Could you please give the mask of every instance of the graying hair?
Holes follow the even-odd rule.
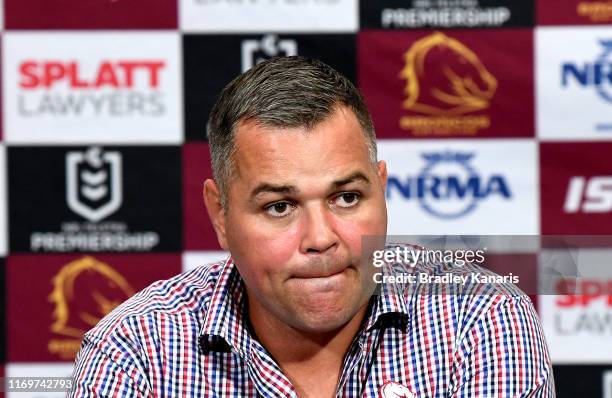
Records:
[[[338,105],[344,105],[354,112],[363,131],[371,163],[375,164],[377,160],[376,138],[371,117],[360,93],[350,81],[334,69],[321,61],[300,56],[272,58],[261,63],[234,79],[223,89],[211,111],[207,125],[207,135],[210,146],[213,176],[219,188],[222,207],[226,209],[229,182],[234,172],[235,135],[238,124],[243,121],[252,120],[265,126],[285,128],[303,127],[311,129],[331,115]]]

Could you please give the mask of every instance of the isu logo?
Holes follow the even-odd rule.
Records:
[[[103,153],[101,148],[93,147],[85,152],[68,152],[66,159],[66,171],[67,203],[71,210],[92,222],[97,222],[116,211],[122,203],[122,178],[121,155],[117,152],[109,152]]]
[[[445,133],[450,134],[474,134],[480,129],[490,127],[490,119],[486,116],[463,116],[469,113],[485,110],[489,107],[497,88],[497,80],[485,67],[474,52],[456,39],[451,38],[440,32],[436,32],[415,42],[404,55],[404,67],[399,77],[406,80],[404,92],[406,97],[402,105],[404,109],[426,116],[405,116],[400,119],[400,126],[404,129],[409,130],[415,134]]]
[[[87,256],[64,265],[52,281],[53,289],[48,299],[54,306],[53,317],[53,322],[50,327],[51,332],[71,339],[65,340],[52,339],[49,343],[49,351],[59,354],[63,358],[73,358],[78,349],[84,333],[96,324],[103,317],[121,303],[134,294],[134,290],[122,275],[105,263],[98,261],[92,257]]]
[[[590,213],[604,213],[612,211],[612,176],[595,176],[588,178],[580,176],[575,176],[570,179],[564,205],[564,209],[566,213],[575,213],[579,212]]]
[[[276,35],[266,35],[260,40],[246,40],[242,42],[242,72],[245,72],[254,66],[267,59],[278,56],[288,56],[297,55],[297,42],[293,40],[279,40]]]

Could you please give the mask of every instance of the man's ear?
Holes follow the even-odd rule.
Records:
[[[377,162],[377,174],[381,183],[383,191],[384,192],[386,192],[388,174],[387,173],[386,162],[382,160],[381,160]]]
[[[204,182],[203,191],[203,197],[208,214],[217,235],[218,241],[221,248],[227,251],[229,250],[227,244],[225,224],[225,212],[221,204],[221,196],[217,185],[214,180],[208,179]]]

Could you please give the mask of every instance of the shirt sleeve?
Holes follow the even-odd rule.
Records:
[[[456,352],[452,380],[452,398],[491,397],[518,397],[555,398],[554,378],[548,350],[538,316],[528,296],[498,296],[491,307],[482,315],[464,335]]]
[[[146,380],[128,353],[109,347],[108,345],[94,339],[90,339],[86,337],[83,342],[81,349],[77,355],[72,387],[67,396],[69,398],[79,398],[83,397],[90,398],[115,397],[146,398],[153,397],[147,386]]]

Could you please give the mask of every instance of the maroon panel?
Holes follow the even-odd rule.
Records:
[[[7,362],[18,362],[73,361],[80,346],[83,334],[114,307],[155,281],[168,278],[181,272],[181,254],[127,254],[91,255],[14,255],[8,257],[7,272],[8,296],[7,301],[8,337]]]
[[[378,137],[387,138],[433,138],[534,137],[533,42],[532,29],[503,29],[498,30],[448,30],[443,32],[427,31],[367,31],[359,33],[358,52],[358,80],[374,119]]]
[[[537,24],[542,25],[573,25],[596,24],[608,24],[612,23],[612,2],[608,0],[536,0]]]
[[[612,142],[564,142],[560,143],[540,143],[541,199],[542,234],[612,234],[612,163],[609,158],[612,153]]]
[[[178,2],[165,0],[9,0],[5,0],[5,29],[173,29],[177,28]]]
[[[183,147],[183,208],[184,244],[185,250],[220,250],[217,238],[207,213],[203,198],[203,185],[205,180],[212,177],[209,148],[208,143],[185,143]]]

